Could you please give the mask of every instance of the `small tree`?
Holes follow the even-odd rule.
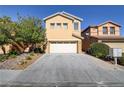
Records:
[[[95,56],[99,58],[105,58],[109,53],[109,46],[105,44],[101,43],[93,43],[93,45],[92,43],[90,47],[91,55]]]
[[[8,43],[8,39],[5,35],[0,33],[0,45],[2,49],[4,54],[6,54],[6,51],[4,45]]]
[[[4,45],[8,44],[9,43],[9,39],[10,35],[9,37],[10,34],[8,34],[12,32],[8,30],[10,30],[10,25],[11,21],[10,17],[4,16],[1,18],[0,19],[0,45],[2,49],[4,54],[6,54],[6,51]]]
[[[41,20],[37,18],[31,17],[19,17],[18,25],[18,29],[15,35],[17,43],[18,42],[23,42],[23,44],[27,47],[29,47],[30,46],[32,51],[33,50],[36,48],[36,44],[39,43],[44,44],[41,42],[45,42],[46,40],[45,30],[46,29],[42,28],[41,24]]]
[[[41,24],[41,20],[37,18],[31,17],[18,17],[18,21],[17,22],[13,22],[10,17],[5,16],[1,18],[0,19],[0,45],[1,45],[4,52],[5,54],[5,49],[3,45],[8,43],[13,45],[12,46],[20,53],[23,53],[26,48],[30,46],[33,48],[35,48],[36,44],[39,43],[44,44],[44,43],[46,39],[45,30],[46,29],[42,28]]]

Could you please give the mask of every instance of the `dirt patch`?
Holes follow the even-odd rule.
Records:
[[[27,53],[23,53],[25,54],[22,54],[16,57],[17,58],[12,58],[5,61],[1,63],[0,64],[0,69],[4,69],[15,70],[22,70],[26,68],[33,63],[40,57],[44,54],[38,54],[32,53],[34,54]]]

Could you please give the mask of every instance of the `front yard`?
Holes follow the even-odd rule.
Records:
[[[13,69],[15,70],[24,69],[35,61],[38,57],[42,56],[45,51],[47,40],[45,30],[46,32],[45,28],[42,27],[42,20],[36,17],[27,16],[25,17],[18,15],[17,20],[18,21],[14,21],[8,16],[4,16],[0,17],[0,69]]]
[[[31,52],[33,53],[25,53],[15,56],[17,55],[7,57],[9,56],[6,55],[2,55],[0,56],[1,58],[0,65],[0,69],[4,69],[15,70],[22,70],[26,68],[33,63],[40,57],[44,54],[39,53],[35,53]]]

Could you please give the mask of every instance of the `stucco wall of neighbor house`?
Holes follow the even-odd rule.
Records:
[[[98,31],[97,28],[91,28],[89,29],[90,31],[90,36],[97,36],[98,35]]]
[[[90,35],[93,36],[120,36],[120,28],[118,26],[111,23],[108,23],[98,26],[98,29],[96,28],[91,27],[90,30]],[[108,27],[108,34],[103,34],[103,30],[102,32],[103,28],[104,27]],[[110,27],[115,27],[115,34],[110,34]]]
[[[83,33],[82,34],[83,38],[84,36],[84,40],[82,40],[83,45],[82,46],[82,50],[85,51],[91,46],[89,45],[95,42],[98,42],[99,40],[95,38],[90,37],[93,36],[97,36],[95,37],[104,36],[108,37],[113,36],[120,36],[120,27],[116,25],[109,22],[101,25],[98,25],[96,29],[96,27],[90,27],[87,29],[88,30]],[[115,43],[111,41],[110,43],[106,43],[112,47],[117,47],[118,45],[122,48],[124,48],[124,43],[115,42],[117,43]],[[102,32],[103,28],[104,27],[108,27],[108,34],[103,34],[103,30]],[[115,34],[110,34],[110,27],[115,27]],[[86,36],[86,33],[88,33],[90,34]]]
[[[110,47],[113,48],[122,48],[123,53],[124,51],[124,42],[103,42],[106,44]]]
[[[106,24],[99,26],[98,27],[98,35],[101,36],[120,36],[120,28],[118,26],[111,23],[106,23]],[[108,34],[103,34],[102,29],[103,31],[103,27],[108,27]],[[115,34],[110,34],[110,27],[115,27]]]

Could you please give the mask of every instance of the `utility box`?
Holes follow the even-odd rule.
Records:
[[[116,57],[117,58],[118,57],[122,57],[122,49],[120,48],[110,48],[109,51],[109,55],[115,58]]]

